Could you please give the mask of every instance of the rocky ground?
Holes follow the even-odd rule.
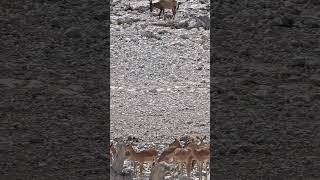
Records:
[[[113,1],[111,15],[111,105],[111,138],[131,135],[142,138],[146,141],[156,141],[160,142],[177,135],[181,135],[192,130],[205,132],[209,134],[209,87],[210,83],[209,50],[209,30],[207,26],[209,22],[209,3],[203,4],[197,2],[198,6],[193,6],[193,9],[189,10],[190,2],[181,4],[175,20],[163,20],[150,14],[148,1],[130,1],[130,5],[124,1]],[[178,29],[177,24],[183,24]],[[168,17],[171,11],[167,11]],[[207,22],[201,21],[203,18]]]
[[[175,136],[181,136],[192,131],[204,132],[209,138],[210,84],[210,36],[209,32],[210,14],[210,1],[182,1],[177,12],[175,19],[171,19],[172,15],[171,10],[166,10],[167,19],[157,17],[160,10],[156,9],[151,13],[149,9],[149,1],[115,1],[111,2],[111,26],[110,30],[111,44],[111,121],[110,131],[112,139],[126,138],[132,136],[140,139],[138,145],[142,148],[149,143],[153,143],[160,149],[159,145],[163,145],[172,142]]]

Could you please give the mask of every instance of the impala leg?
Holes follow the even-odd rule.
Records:
[[[143,162],[140,162],[139,166],[140,168],[140,176],[142,180],[143,172]]]
[[[133,167],[134,173],[135,176],[136,174],[136,162],[135,161],[131,161],[133,162],[133,165],[134,169]]]
[[[181,174],[185,173],[184,172],[184,169],[185,163],[183,162],[181,162]]]
[[[174,175],[175,171],[172,171],[168,174],[170,175],[172,180],[174,180]]]
[[[207,180],[208,174],[209,176],[210,169],[209,164],[210,166],[209,161],[206,161],[206,180]]]
[[[172,10],[173,15],[172,19],[175,19],[176,9],[176,8],[175,6]]]
[[[190,177],[191,176],[192,166],[192,161],[188,161],[187,164],[186,170],[187,172],[187,176]]]
[[[200,162],[198,162],[197,165],[198,172],[199,178],[199,180],[201,180],[201,173]]]
[[[199,167],[200,171],[200,180],[202,180],[202,174],[203,166],[203,162],[200,162],[200,169]]]
[[[159,16],[159,20],[161,18],[161,14],[163,11],[163,9],[160,9]]]
[[[198,172],[199,180],[201,180],[200,169],[200,162],[197,162],[197,168]]]
[[[177,169],[180,174],[181,172],[181,165],[179,161],[178,164]]]
[[[196,166],[195,171],[196,173],[197,171],[197,175],[195,176],[200,176],[199,168],[198,161],[196,161],[195,166]],[[200,180],[200,177],[199,178]]]

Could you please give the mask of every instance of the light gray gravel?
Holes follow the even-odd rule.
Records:
[[[180,136],[192,131],[197,131],[205,133],[209,136],[209,127],[210,97],[209,92],[210,76],[210,62],[209,53],[210,49],[209,12],[209,1],[185,1],[181,4],[174,20],[170,19],[171,10],[166,10],[167,18],[165,22],[163,18],[159,19],[157,15],[160,10],[156,9],[151,15],[149,8],[149,1],[117,1],[112,1],[111,23],[111,139],[124,138],[131,136],[139,138],[144,144],[153,142],[156,146],[173,141],[174,136]]]

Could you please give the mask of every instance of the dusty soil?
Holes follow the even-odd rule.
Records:
[[[211,28],[212,36],[211,43],[211,96],[211,140],[213,149],[211,163],[212,179],[320,179],[320,174],[320,132],[320,100],[320,46],[319,42],[320,34],[320,7],[319,1],[307,0],[265,1],[244,1],[227,0],[212,3]]]

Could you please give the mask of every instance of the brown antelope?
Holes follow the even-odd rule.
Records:
[[[153,148],[145,150],[144,150],[137,152],[132,146],[132,144],[128,144],[126,147],[127,152],[126,155],[130,160],[134,161],[134,171],[135,173],[136,166],[136,162],[140,163],[139,164],[140,170],[140,175],[142,178],[143,170],[143,164],[147,162],[155,162],[156,158],[158,154],[158,151]]]
[[[177,138],[175,138],[173,143],[169,144],[169,148],[175,147],[178,148],[182,147],[180,143],[180,139],[179,141]]]
[[[174,150],[173,156],[173,160],[178,163],[178,169],[180,169],[180,172],[183,173],[183,167],[185,164],[187,176],[190,177],[191,172],[191,168],[192,158],[193,160],[191,149],[187,148],[178,148]]]
[[[199,145],[195,144],[196,149],[208,149],[210,152],[210,144],[202,144],[200,143]],[[205,167],[201,169],[205,169],[207,172],[209,164],[209,160],[205,162],[204,161]],[[196,163],[196,159],[193,159],[192,164],[192,168],[194,168],[194,164]],[[197,168],[199,168],[198,166]]]
[[[170,146],[161,153],[159,159],[158,157],[157,163],[159,163],[163,161],[169,163],[172,159],[172,155],[175,149],[180,148],[182,147],[179,140],[176,137],[174,141],[174,142],[168,145]]]
[[[201,180],[202,180],[202,172],[204,162],[206,165],[208,161],[209,163],[210,157],[210,146],[208,145],[206,145],[202,147],[198,148],[194,143],[188,141],[187,148],[191,150],[192,158],[192,160],[196,160],[199,173],[200,179]],[[206,172],[207,174],[207,171]]]
[[[174,141],[174,142],[168,145],[170,146],[162,152],[159,157],[156,163],[157,164],[164,162],[169,163],[173,161],[173,155],[174,151],[178,148],[182,148],[181,144],[180,143],[180,139],[179,141],[176,137]],[[173,176],[172,171],[170,174]]]
[[[176,0],[159,0],[159,2],[153,3],[152,4],[152,0],[148,0],[150,1],[150,9],[151,13],[153,11],[153,7],[160,9],[159,18],[161,17],[161,13],[163,13],[164,19],[166,19],[164,11],[166,9],[170,9],[172,10],[173,18],[173,19],[175,18],[176,10],[178,10],[179,6],[179,2],[178,4]]]
[[[192,133],[188,136],[187,143],[190,142],[192,142],[197,145],[197,148],[199,148],[203,146],[204,145],[204,141],[207,137],[207,136],[201,133],[193,131],[189,132]],[[192,162],[192,168],[193,168],[196,162],[194,159]]]
[[[197,141],[201,142],[200,143],[201,146],[204,142],[204,141],[207,137],[207,136],[201,133],[196,132],[192,131],[191,130],[191,135],[189,135],[189,139],[187,140],[195,142]]]

